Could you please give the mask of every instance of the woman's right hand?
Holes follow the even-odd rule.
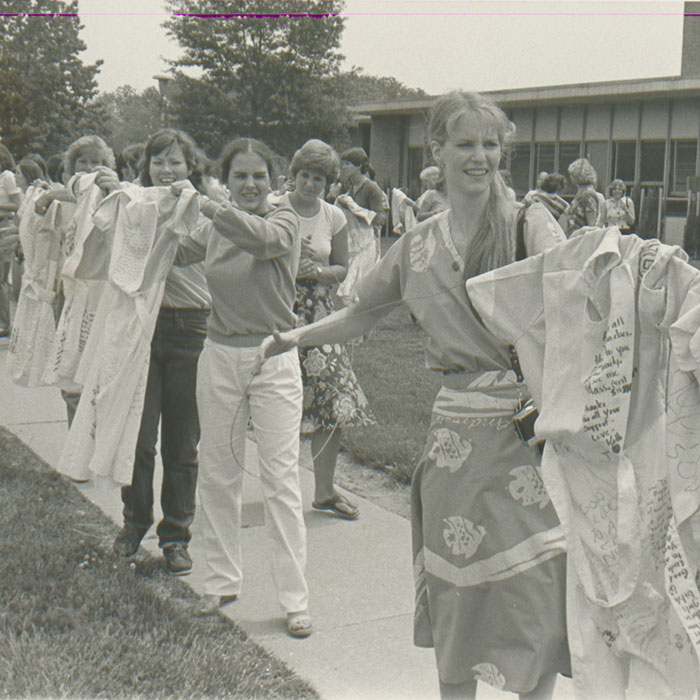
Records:
[[[95,183],[107,194],[112,192],[121,188],[121,184],[118,177],[117,173],[113,170],[105,166],[100,166],[93,171],[97,173],[95,180]]]
[[[38,215],[45,215],[49,207],[53,200],[53,197],[50,190],[40,195],[35,201],[34,207],[35,211]]]

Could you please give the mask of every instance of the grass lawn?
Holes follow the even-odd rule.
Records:
[[[162,561],[149,557],[139,560],[134,569],[110,550],[117,528],[101,511],[6,430],[0,429],[0,694],[2,698],[206,698],[318,698],[317,693],[279,661],[265,652],[227,619],[217,614],[208,618],[193,618],[191,611],[196,599],[189,587],[165,571]]]
[[[368,465],[389,467],[402,479],[410,479],[423,449],[430,420],[432,404],[441,384],[440,378],[425,367],[423,349],[427,336],[412,320],[405,306],[400,306],[389,314],[378,326],[373,337],[365,342],[348,346],[354,370],[377,419],[377,425],[366,428],[349,428],[343,431],[342,445],[355,459]],[[383,253],[397,238],[393,238],[382,238]]]

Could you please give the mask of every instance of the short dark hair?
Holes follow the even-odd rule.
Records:
[[[13,156],[4,144],[0,143],[0,171],[9,170],[14,170],[16,166]]]
[[[364,149],[361,147],[354,147],[344,151],[341,155],[341,160],[349,162],[356,166],[360,167],[362,173],[367,173],[370,166],[368,156]]]
[[[147,140],[140,162],[140,168],[139,179],[142,186],[154,186],[149,173],[150,164],[152,157],[161,153],[169,148],[176,143],[181,149],[190,172],[188,178],[195,188],[199,190],[201,186],[205,157],[192,138],[182,130],[171,128],[165,128],[154,133]]]
[[[125,169],[130,168],[136,176],[139,171],[140,160],[145,150],[145,145],[142,143],[135,143],[127,146],[120,152],[116,155],[115,168],[120,180],[125,180]]]
[[[555,172],[557,173],[548,173],[541,181],[541,188],[545,193],[554,194],[562,190],[566,183],[566,178],[561,173]]]
[[[41,169],[37,162],[31,158],[25,157],[18,162],[16,167],[21,173],[28,185],[37,180],[42,178],[43,176]]]
[[[41,171],[41,178],[48,178],[46,163],[43,158],[39,153],[33,152],[26,155],[24,159],[30,159],[36,163],[39,167]]]
[[[63,156],[59,154],[51,155],[47,160],[47,174],[52,182],[61,182],[61,177],[64,167],[63,160]]]

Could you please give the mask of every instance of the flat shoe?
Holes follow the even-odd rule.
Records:
[[[356,520],[359,515],[359,511],[357,507],[340,494],[336,494],[331,498],[324,501],[312,501],[312,507],[317,510],[330,512],[337,517],[348,520]]]
[[[201,599],[194,612],[195,616],[205,616],[214,614],[222,607],[236,600],[237,596],[236,594],[226,595],[221,595],[205,594]]]
[[[308,637],[312,632],[312,623],[310,615],[307,611],[300,611],[302,612],[290,613],[287,614],[287,628],[290,635],[297,638],[301,638]]]

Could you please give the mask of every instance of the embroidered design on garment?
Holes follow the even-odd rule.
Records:
[[[434,433],[434,443],[428,455],[429,458],[435,461],[438,468],[448,468],[451,473],[455,473],[464,465],[472,451],[472,446],[469,441],[461,438],[459,434],[446,428],[438,428]]]
[[[308,354],[306,360],[303,361],[304,368],[309,376],[317,377],[321,376],[322,372],[328,367],[328,361],[326,355],[317,348],[313,348]]]
[[[443,532],[443,537],[446,544],[451,550],[453,555],[463,555],[467,560],[475,554],[486,533],[485,528],[480,525],[476,525],[467,519],[460,516],[451,516],[442,520],[445,525]]]
[[[514,478],[508,485],[509,492],[514,499],[520,502],[523,506],[538,505],[541,510],[549,504],[550,500],[549,496],[544,486],[539,469],[531,465],[523,465],[513,469],[509,472]]]
[[[499,690],[503,690],[505,686],[505,678],[495,665],[490,663],[480,663],[471,668],[474,672],[476,680],[483,682]]]
[[[417,235],[411,240],[409,254],[410,266],[413,271],[421,273],[426,271],[435,252],[436,246],[435,237],[430,229],[425,236],[421,236]]]

